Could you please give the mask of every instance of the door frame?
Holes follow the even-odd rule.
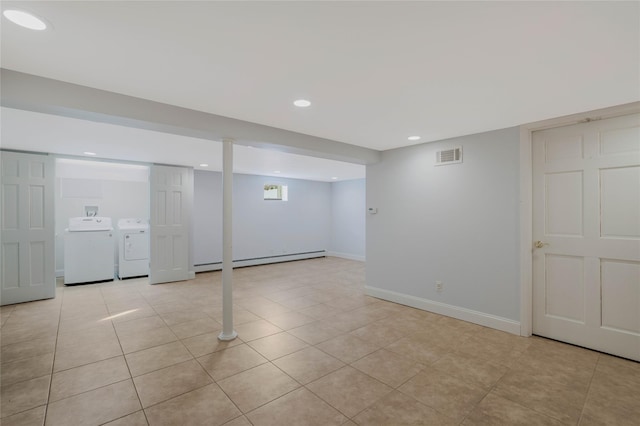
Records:
[[[596,120],[631,114],[640,112],[640,101],[632,103],[565,116],[531,123],[520,126],[520,336],[532,336],[533,318],[533,242],[532,236],[533,222],[533,177],[532,134],[536,131]]]

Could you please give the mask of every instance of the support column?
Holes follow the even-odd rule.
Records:
[[[233,198],[232,194],[233,166],[233,139],[224,139],[223,142],[223,264],[222,275],[223,297],[223,330],[218,337],[219,340],[226,341],[235,339],[238,335],[233,326],[233,279],[232,224],[232,206]]]

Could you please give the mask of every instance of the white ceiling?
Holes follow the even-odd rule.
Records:
[[[146,1],[132,2],[66,1],[24,2],[2,1],[2,8],[20,7],[40,15],[52,24],[52,29],[42,32],[27,31],[2,19],[1,67],[13,70],[253,122],[369,148],[381,150],[513,126],[531,122],[640,100],[640,11],[638,2],[364,2],[284,2]],[[299,98],[312,100],[312,106],[303,110],[293,106],[292,101]],[[423,136],[417,143],[406,140],[409,135]]]

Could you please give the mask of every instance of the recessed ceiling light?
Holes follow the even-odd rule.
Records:
[[[207,167],[210,165],[206,163],[203,163],[198,166],[203,167]]]
[[[278,174],[282,172],[278,170],[274,170],[276,171],[273,171],[273,173]]]
[[[410,136],[409,135],[408,140],[412,141],[416,141],[421,139],[421,137],[419,136]]]
[[[307,100],[303,99],[299,99],[299,100],[294,101],[293,104],[298,107],[307,107],[311,105],[311,102]]]
[[[95,156],[98,155],[94,152],[85,151],[83,154],[86,155],[91,156]]]
[[[28,12],[12,9],[8,9],[3,12],[3,14],[7,19],[16,24],[25,28],[41,31],[47,29],[47,24],[40,18]]]
[[[339,177],[333,177],[330,179],[335,180],[339,179],[337,178]]]

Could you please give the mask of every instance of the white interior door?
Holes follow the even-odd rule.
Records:
[[[533,333],[640,361],[640,113],[535,132],[533,136],[533,298]]]
[[[150,198],[151,204],[150,243],[150,265],[149,280],[150,284],[187,280],[189,276],[190,201],[193,190],[189,169],[184,167],[165,166],[153,165],[151,169],[151,193]]]
[[[0,215],[1,243],[0,253],[1,263],[1,271],[0,304],[5,305],[55,297],[54,203],[54,164],[50,156],[4,151],[0,151],[1,201]]]

